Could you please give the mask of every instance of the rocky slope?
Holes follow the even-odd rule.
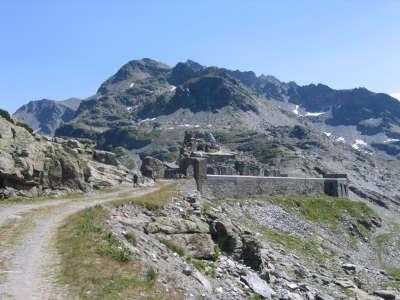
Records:
[[[382,260],[383,254],[399,244],[395,236],[381,234],[393,220],[382,220],[376,211],[361,202],[335,199],[327,197],[261,197],[253,199],[221,199],[205,198],[193,192],[194,184],[189,181],[178,186],[178,193],[171,199],[162,199],[164,194],[160,193],[137,203],[124,204],[113,210],[107,223],[109,228],[138,262],[156,270],[158,283],[168,292],[173,282],[180,282],[175,289],[182,299],[374,299],[394,299],[399,293],[398,262],[392,263]]]
[[[55,131],[62,123],[67,122],[73,119],[76,110],[81,102],[80,99],[73,98],[62,101],[59,101],[44,99],[36,101],[31,101],[27,104],[19,108],[13,115],[17,120],[26,124],[36,132],[50,136],[53,136]]]
[[[113,153],[106,152],[93,149],[93,145],[90,141],[82,143],[76,140],[67,140],[59,138],[52,139],[35,134],[25,125],[19,123],[5,111],[0,111],[0,198],[6,198],[18,196],[38,196],[48,194],[68,193],[80,191],[86,191],[92,188],[108,187],[126,181],[130,181],[129,171],[120,165]]]

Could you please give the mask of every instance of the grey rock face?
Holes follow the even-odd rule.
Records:
[[[378,296],[383,299],[388,300],[395,300],[396,298],[396,293],[394,291],[388,290],[376,290],[375,292],[374,290],[374,295]]]
[[[18,109],[15,113],[14,116],[17,120],[26,124],[36,132],[47,135],[52,136],[54,135],[55,131],[60,125],[73,119],[75,112],[80,104],[81,100],[77,99],[70,99],[63,101],[59,101],[44,99],[42,100],[32,101]]]
[[[335,298],[326,294],[317,294],[315,297],[316,300],[335,300]]]
[[[250,272],[240,278],[240,279],[248,285],[252,291],[266,299],[270,299],[273,293],[273,292],[266,282],[254,273]]]

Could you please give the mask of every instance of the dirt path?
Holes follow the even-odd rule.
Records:
[[[112,192],[101,194],[89,194],[78,200],[70,199],[58,200],[27,204],[0,205],[0,299],[65,299],[65,287],[59,287],[54,283],[59,260],[52,244],[52,237],[65,218],[72,214],[89,207],[106,202],[128,197],[138,197],[158,189],[158,187],[136,190],[126,187],[121,187]]]

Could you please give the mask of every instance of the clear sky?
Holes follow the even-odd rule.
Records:
[[[364,86],[374,91],[390,93],[400,92],[400,1],[396,0],[333,0],[329,1],[311,0],[240,1],[208,0],[197,1],[107,0],[0,0],[0,107],[13,112],[21,105],[30,100],[45,98],[62,99],[73,97],[86,97],[94,94],[101,82],[111,75],[123,64],[132,59],[148,57],[173,65],[180,61],[191,59],[205,65],[214,65],[272,75],[283,81],[295,81],[301,84],[322,82],[336,88],[348,88]]]

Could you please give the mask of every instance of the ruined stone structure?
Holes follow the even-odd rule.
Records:
[[[347,178],[337,178],[333,179],[321,178],[280,177],[248,176],[226,175],[207,175],[207,180],[200,180],[200,192],[218,197],[240,197],[256,195],[317,195],[326,194],[333,197],[348,198]]]
[[[144,158],[140,169],[143,176],[156,179],[157,178],[164,178],[164,175],[165,171],[163,163],[159,160],[153,157],[148,156]]]
[[[217,197],[239,197],[257,195],[317,195],[326,194],[333,197],[348,198],[348,180],[346,174],[325,174],[323,178],[310,178],[274,176],[265,176],[270,175],[259,162],[250,158],[226,151],[221,151],[220,147],[213,144],[213,149],[218,149],[218,151],[204,151],[198,152],[199,148],[207,150],[208,144],[190,134],[186,134],[184,145],[181,152],[181,158],[179,161],[180,172],[187,178],[195,178],[198,190],[203,193]]]
[[[217,197],[239,197],[257,195],[319,195],[324,194],[335,197],[348,198],[348,180],[345,174],[328,174],[323,178],[279,177],[254,176],[232,175],[213,175],[207,174],[207,160],[203,158],[186,158],[181,161],[180,167],[185,176],[196,180],[198,190],[203,193]]]

